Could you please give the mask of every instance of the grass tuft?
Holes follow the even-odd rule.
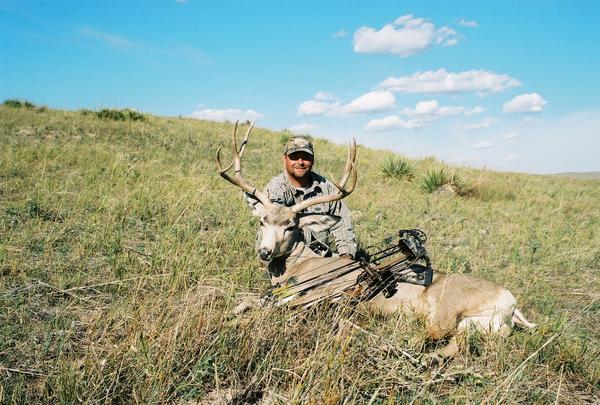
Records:
[[[415,169],[413,165],[408,161],[399,157],[395,156],[387,156],[380,166],[380,170],[383,174],[386,177],[394,179],[409,179],[413,178],[415,173]]]
[[[421,189],[427,193],[448,193],[463,196],[473,195],[475,192],[475,188],[470,185],[456,173],[448,174],[444,167],[440,169],[430,169],[422,178],[420,184]]]

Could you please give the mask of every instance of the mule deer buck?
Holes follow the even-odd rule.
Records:
[[[251,213],[260,219],[261,242],[258,248],[259,258],[268,269],[273,286],[293,285],[316,279],[320,276],[330,277],[329,281],[305,294],[291,294],[282,301],[295,306],[315,301],[319,295],[335,300],[340,299],[344,291],[356,284],[361,271],[358,267],[344,272],[354,261],[348,258],[334,257],[322,257],[313,252],[304,242],[302,229],[307,226],[317,231],[326,229],[336,223],[337,218],[329,215],[302,215],[305,209],[316,204],[325,204],[345,198],[353,192],[357,181],[356,159],[356,143],[352,141],[341,180],[334,184],[338,190],[337,194],[322,196],[303,201],[291,207],[282,206],[271,202],[266,194],[249,184],[242,176],[241,159],[253,126],[251,123],[239,150],[236,142],[237,122],[232,137],[232,161],[225,169],[221,162],[219,149],[216,156],[218,172],[223,178],[240,188],[257,201]],[[381,292],[365,304],[384,315],[400,311],[411,311],[426,318],[427,337],[433,341],[451,336],[449,343],[433,355],[446,358],[452,356],[459,350],[456,333],[466,330],[471,324],[484,333],[496,333],[507,337],[514,323],[531,329],[536,325],[528,322],[516,305],[515,297],[506,289],[486,280],[460,274],[447,274],[435,271],[431,285],[425,286],[398,282],[394,294],[387,297]],[[236,311],[241,312],[248,308],[250,304],[242,304]],[[228,174],[233,166],[235,175]]]

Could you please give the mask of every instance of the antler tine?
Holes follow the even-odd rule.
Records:
[[[227,168],[223,169],[222,166],[220,158],[220,152],[222,148],[223,147],[219,147],[216,153],[217,168],[218,170],[219,175],[223,176],[223,174],[229,170],[230,170],[234,163],[233,160]]]
[[[351,170],[339,184],[333,181],[331,181],[340,193],[344,194],[343,197],[347,196],[353,192],[357,182],[357,169],[353,161],[351,164]],[[347,181],[350,176],[352,176],[352,181],[350,187],[348,188],[345,187]]]
[[[334,183],[338,189],[344,188],[354,166],[356,155],[356,143],[355,138],[352,137],[351,146],[348,152],[347,158],[342,177],[339,181],[340,187],[338,184]]]
[[[248,129],[244,138],[239,149],[239,152],[240,158],[242,157],[246,146],[248,142],[249,136],[255,124],[255,121],[251,121]]]
[[[232,148],[234,168],[235,173],[236,177],[240,177],[241,179],[241,157],[239,151],[237,147],[237,139],[236,141],[237,131],[239,121],[236,121],[233,129],[232,136]]]
[[[322,196],[310,199],[299,203],[293,206],[291,209],[293,213],[298,213],[309,207],[314,205],[336,201],[345,198],[353,192],[357,181],[357,170],[354,162],[356,155],[356,149],[355,140],[353,139],[349,152],[343,175],[338,184],[332,181],[332,182],[339,192],[336,194]],[[352,180],[350,187],[346,189],[346,184],[350,176]]]
[[[238,123],[236,120],[232,135],[232,149],[233,159],[231,163],[223,170],[220,155],[221,147],[219,147],[216,154],[217,168],[219,175],[231,183],[239,187],[243,190],[259,200],[265,207],[271,204],[271,203],[268,197],[262,192],[258,190],[243,179],[241,172],[241,158],[248,140],[249,135],[254,125],[253,121],[243,141],[240,149],[238,151],[236,138]],[[227,173],[233,166],[235,170],[235,177]]]

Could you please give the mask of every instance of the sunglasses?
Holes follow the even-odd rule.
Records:
[[[292,161],[296,161],[302,159],[302,160],[311,161],[311,163],[314,159],[314,157],[308,153],[304,152],[295,152],[288,155],[286,156]]]

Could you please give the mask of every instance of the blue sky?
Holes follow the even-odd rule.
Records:
[[[154,114],[219,120],[256,119],[258,126],[279,130],[285,128],[342,143],[354,137],[363,145],[396,151],[410,157],[434,156],[452,164],[501,170],[541,173],[600,170],[600,1],[173,1],[30,1],[0,0],[0,99],[21,98],[55,108],[76,109],[84,108],[129,107]]]

